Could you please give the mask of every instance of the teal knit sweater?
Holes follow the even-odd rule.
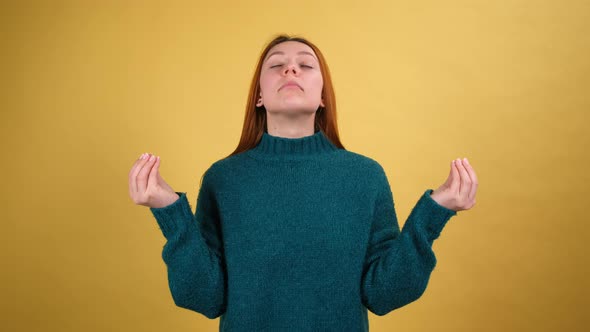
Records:
[[[430,188],[421,196],[400,233],[391,190],[384,170],[375,160],[334,146],[321,130],[301,138],[281,138],[265,133],[255,148],[215,162],[204,172],[194,216],[185,193],[178,193],[181,198],[167,207],[151,209],[167,241],[163,248],[162,257],[167,266],[169,285],[173,300],[178,306],[198,312],[211,319],[221,316],[219,331],[369,331],[367,310],[379,315],[384,315],[419,298],[425,290],[436,261],[431,245],[455,212],[439,205],[430,196]]]

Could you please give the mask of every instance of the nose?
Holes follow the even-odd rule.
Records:
[[[286,75],[290,72],[291,72],[295,75],[299,74],[298,73],[298,69],[295,63],[289,62],[285,67],[284,74]]]

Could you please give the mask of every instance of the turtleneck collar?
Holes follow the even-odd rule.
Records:
[[[258,145],[249,151],[250,155],[256,158],[275,160],[294,160],[311,158],[338,150],[338,149],[320,129],[312,135],[298,138],[289,138],[274,136],[265,131]]]

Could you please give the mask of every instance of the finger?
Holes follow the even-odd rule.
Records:
[[[137,186],[136,179],[137,175],[141,169],[141,166],[143,161],[147,154],[143,153],[135,162],[131,169],[129,173],[129,186],[130,194],[133,195],[133,193],[137,192]]]
[[[478,179],[474,170],[467,159],[466,158],[464,164],[466,169],[469,174],[472,183],[471,188],[471,190],[469,194],[469,198],[473,200],[475,197],[478,185]]]
[[[148,159],[147,157],[143,165],[137,176],[137,186],[139,193],[143,193],[147,190],[148,180],[148,176],[155,161],[155,156],[152,154],[150,154]]]
[[[460,187],[460,179],[459,170],[457,166],[457,160],[453,160],[452,162],[451,173],[452,177],[450,187],[451,192],[455,193],[459,191]]]
[[[461,159],[458,159],[457,163],[461,179],[461,182],[460,180],[461,186],[459,192],[460,196],[467,198],[471,190],[471,180],[465,168]]]

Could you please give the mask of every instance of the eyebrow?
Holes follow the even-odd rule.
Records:
[[[284,55],[285,53],[281,51],[276,51],[268,55],[264,61],[267,61],[271,56],[276,55]],[[307,51],[301,51],[296,54],[301,55],[303,54],[310,55],[315,58],[314,59],[318,60],[317,59],[314,54],[311,53]]]

